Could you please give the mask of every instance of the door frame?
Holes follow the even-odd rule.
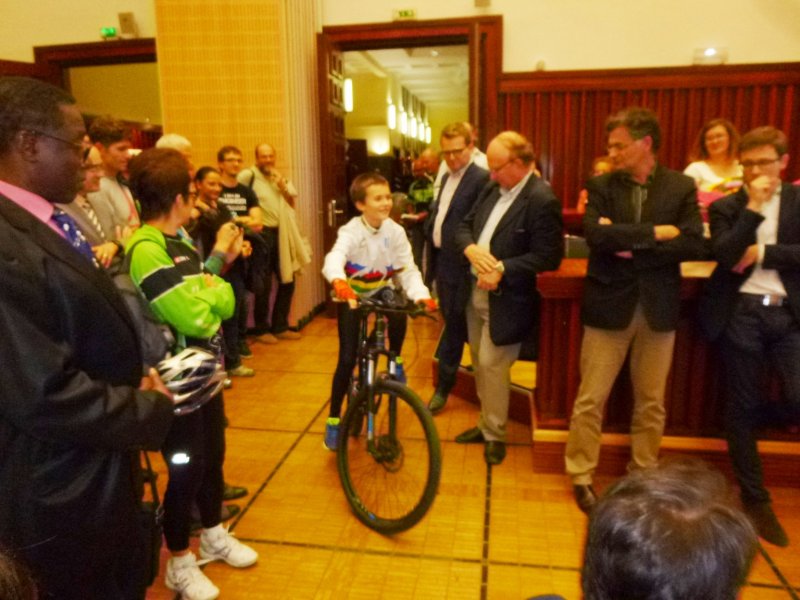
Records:
[[[321,33],[344,52],[350,51],[447,45],[469,45],[469,119],[477,128],[484,140],[489,140],[499,133],[498,110],[499,83],[502,72],[502,16],[481,16],[464,18],[332,26],[324,26]]]

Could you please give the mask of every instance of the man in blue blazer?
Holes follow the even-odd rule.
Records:
[[[427,237],[429,244],[429,272],[433,272],[441,311],[445,324],[438,348],[438,384],[428,407],[434,415],[444,408],[448,395],[455,383],[463,352],[463,348],[468,338],[465,312],[470,292],[469,263],[461,250],[456,246],[455,235],[459,225],[472,208],[481,191],[489,181],[489,172],[471,162],[473,143],[470,131],[464,123],[458,122],[446,126],[442,131],[440,141],[441,154],[448,168],[427,222]]]
[[[646,108],[628,108],[610,117],[606,123],[608,151],[615,171],[588,181],[588,201],[584,218],[584,231],[590,251],[582,308],[583,335],[580,358],[581,383],[573,407],[565,453],[566,472],[572,479],[576,502],[583,512],[589,512],[596,499],[591,481],[599,460],[603,412],[608,396],[629,352],[634,401],[631,429],[631,470],[656,466],[665,422],[664,394],[671,363],[680,305],[681,261],[698,259],[703,255],[702,227],[693,180],[658,163],[657,155],[662,135],[656,115]]]
[[[779,546],[788,546],[789,539],[773,512],[769,493],[764,486],[755,430],[777,416],[783,424],[800,421],[800,188],[780,181],[781,173],[788,164],[787,137],[774,127],[759,127],[743,136],[740,145],[740,162],[744,170],[744,186],[735,194],[711,204],[710,211],[712,249],[718,264],[709,282],[701,307],[701,316],[706,331],[712,339],[721,339],[722,356],[726,371],[727,400],[724,421],[729,453],[740,487],[743,506],[763,539]],[[764,399],[765,373],[768,366],[774,367],[781,377],[785,402],[771,407]]]
[[[538,337],[540,297],[536,286],[538,273],[559,268],[563,252],[561,205],[548,184],[534,174],[534,149],[525,137],[513,131],[506,131],[493,138],[487,149],[487,158],[494,185],[485,187],[474,207],[456,231],[456,244],[470,262],[472,285],[466,312],[470,345],[481,412],[477,427],[467,430],[455,438],[458,443],[485,443],[485,457],[488,464],[495,465],[504,460],[511,366],[518,357],[523,342],[535,344]]]

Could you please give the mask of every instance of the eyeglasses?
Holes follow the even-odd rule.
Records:
[[[606,148],[608,154],[610,154],[613,150],[618,152],[622,152],[632,145],[635,141],[628,144],[624,144],[619,142],[611,144],[608,144]]]
[[[239,163],[243,162],[243,159],[239,157],[226,157],[228,158],[224,158],[224,162],[232,162]]]
[[[455,157],[462,153],[466,150],[466,146],[457,149],[445,150],[441,151],[440,154],[445,157]]]
[[[85,171],[99,172],[103,171],[103,163],[84,163],[81,168]]]
[[[500,166],[495,168],[490,168],[490,173],[492,173],[496,174],[503,170],[503,169],[515,160],[517,159],[513,158],[507,161]]]
[[[84,149],[84,145],[82,141],[71,141],[37,130],[28,130],[37,135],[45,137],[58,141],[62,143],[71,146],[75,150],[83,153]]]
[[[779,158],[768,159],[750,160],[742,161],[741,166],[745,169],[751,169],[755,167],[765,167],[771,164],[780,160],[780,156]]]

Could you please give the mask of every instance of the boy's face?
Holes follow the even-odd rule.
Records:
[[[367,187],[365,199],[356,203],[356,207],[361,211],[363,216],[367,223],[373,227],[378,228],[385,219],[389,218],[393,205],[393,199],[388,185],[384,184],[374,184]]]

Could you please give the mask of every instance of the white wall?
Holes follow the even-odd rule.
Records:
[[[0,24],[0,59],[28,62],[33,62],[33,47],[37,46],[100,41],[100,29],[105,26],[119,27],[118,12],[133,12],[141,37],[155,37],[155,23],[154,0],[2,0]]]
[[[445,0],[437,2],[414,0],[320,0],[322,25],[335,25],[391,21],[393,8],[416,8],[418,19],[438,19],[488,14],[504,16],[504,71],[533,71],[538,60],[544,61],[547,70],[616,68],[688,65],[695,48],[715,45],[729,48],[729,63],[786,62],[800,61],[800,0],[604,0],[492,0],[489,9],[475,9],[473,0]],[[32,46],[93,41],[99,40],[99,29],[105,25],[117,25],[117,12],[134,12],[142,37],[155,36],[154,0],[79,0],[57,1],[4,0],[0,22],[0,60],[33,61]],[[237,5],[251,4],[257,0],[228,0],[234,10]]]
[[[323,8],[322,14],[323,26],[390,21],[393,8],[416,8],[418,19],[436,19],[483,15],[504,15],[504,72],[533,71],[538,61],[544,61],[547,70],[596,69],[691,65],[693,49],[711,46],[728,47],[729,63],[800,62],[800,0],[604,0],[492,0],[488,9],[474,8],[474,0],[450,0],[435,2],[412,0],[321,0]]]

